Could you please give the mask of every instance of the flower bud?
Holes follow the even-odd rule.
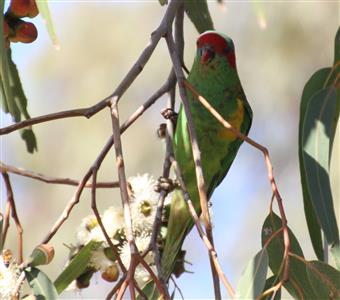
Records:
[[[119,276],[119,270],[117,264],[113,264],[106,268],[104,272],[102,272],[101,277],[105,280],[109,282],[113,282],[117,281],[117,280]]]
[[[41,244],[35,248],[30,256],[29,263],[31,266],[35,266],[49,264],[52,260],[54,256],[54,249],[51,245],[45,244]]]
[[[39,12],[36,4],[35,0],[12,0],[9,8],[9,12],[13,15],[17,17],[28,17],[32,18],[38,15]]]
[[[7,38],[8,37],[10,33],[10,29],[8,24],[4,19],[3,24],[3,32],[4,38]]]
[[[16,24],[15,29],[15,34],[12,38],[11,36],[9,41],[14,42],[31,43],[37,39],[38,33],[36,28],[34,24],[30,22],[26,22],[21,20]]]

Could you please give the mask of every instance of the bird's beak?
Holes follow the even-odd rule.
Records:
[[[215,52],[208,47],[202,47],[200,50],[201,57],[200,60],[201,64],[205,64],[209,62],[210,60],[214,58],[215,54]]]

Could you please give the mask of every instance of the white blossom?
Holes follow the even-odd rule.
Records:
[[[140,264],[136,267],[134,277],[137,283],[142,288],[146,282],[150,280],[151,276],[147,270]],[[138,249],[140,253],[147,249],[150,242],[150,235],[143,233],[139,236],[135,236],[135,242]],[[125,267],[129,268],[131,257],[130,249],[129,245],[126,241],[120,249],[120,257]],[[144,258],[145,261],[150,267],[156,273],[156,269],[154,263],[154,255],[151,250]]]
[[[97,270],[104,271],[109,267],[115,263],[108,259],[104,252],[104,248],[100,248],[96,250],[92,252],[92,254],[89,265],[90,264],[92,266]]]
[[[152,228],[154,222],[157,209],[158,199],[159,201],[159,195],[154,189],[156,185],[156,181],[152,177],[147,174],[129,178],[129,182],[131,186],[132,192],[132,197],[130,205],[133,228],[133,230],[138,232],[142,231],[151,232]]]
[[[14,260],[11,261],[7,267],[5,263],[2,256],[0,254],[0,299],[5,300],[11,300],[13,295],[12,294],[15,288],[18,279],[20,275],[20,271],[18,267],[18,266]]]
[[[108,245],[105,238],[101,228],[98,223],[96,218],[93,214],[84,218],[78,228],[77,233],[77,239],[80,245],[85,245],[91,241],[104,242],[104,245]],[[107,233],[112,240],[114,244],[118,244],[118,242],[115,238],[118,230],[124,228],[124,223],[123,212],[121,208],[109,207],[104,213],[101,219]]]

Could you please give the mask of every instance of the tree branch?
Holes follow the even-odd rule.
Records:
[[[23,169],[24,168],[19,168],[5,164],[2,162],[0,162],[0,171],[2,172],[6,172],[34,179],[47,183],[54,184],[61,184],[66,185],[77,186],[79,185],[79,181],[74,179],[53,177]],[[119,187],[119,183],[116,181],[112,182],[96,182],[96,188],[115,188]],[[84,187],[87,188],[92,188],[92,183],[86,183]]]
[[[19,255],[18,262],[20,265],[23,261],[23,229],[20,222],[16,209],[13,193],[9,176],[6,172],[1,172],[2,176],[5,183],[7,194],[7,203],[9,204],[11,212],[11,215],[16,225],[18,237],[18,253]],[[9,226],[9,221],[8,219],[7,224],[6,233]],[[4,234],[4,238],[3,243],[4,243],[6,236],[5,232]]]

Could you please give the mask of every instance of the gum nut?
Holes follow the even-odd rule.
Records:
[[[36,28],[34,24],[29,22],[22,22],[17,26],[15,31],[17,40],[23,43],[31,43],[37,39],[38,33]]]
[[[24,17],[28,15],[30,7],[30,0],[12,0],[10,4],[9,11],[14,15],[18,17]]]

